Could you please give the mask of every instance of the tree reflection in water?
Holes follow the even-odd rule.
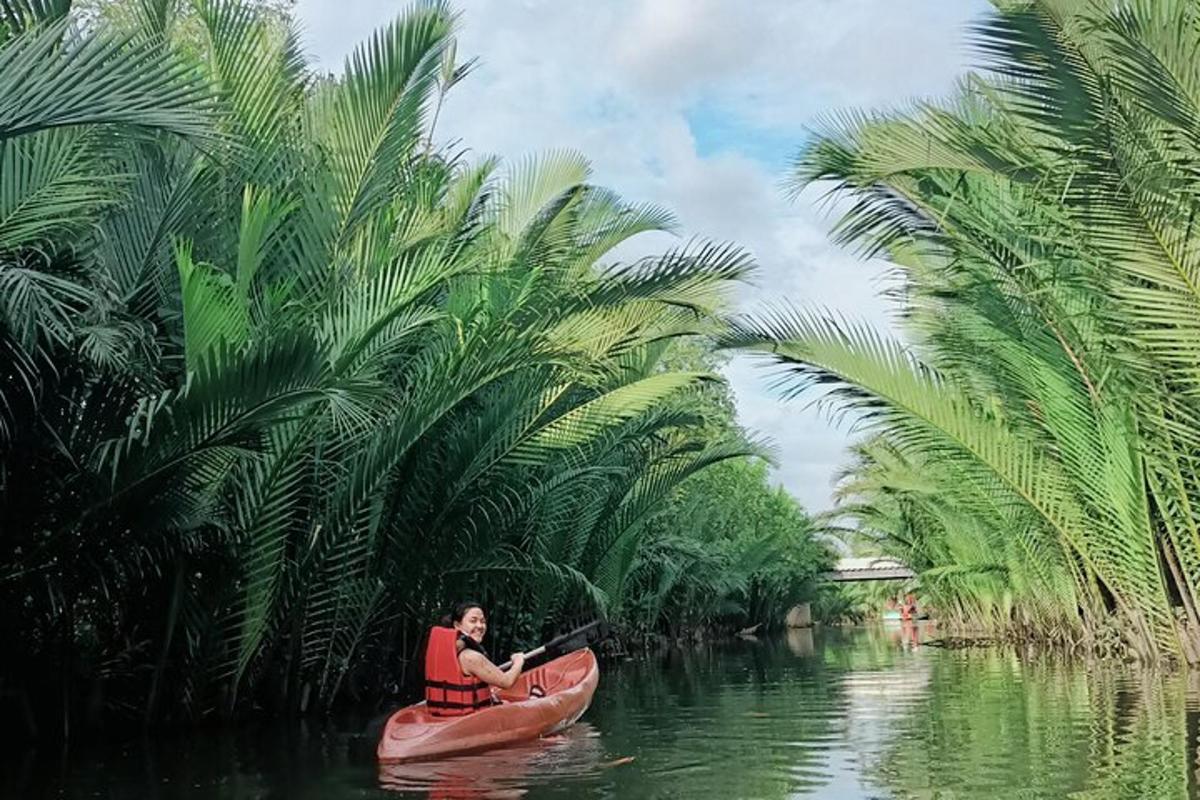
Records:
[[[1197,796],[1196,747],[1200,676],[1142,671],[1111,663],[1079,661],[1045,653],[1020,657],[1012,652],[977,650],[947,654],[935,660],[930,680],[936,689],[893,726],[890,743],[868,764],[869,775],[899,798],[1075,798],[1079,800],[1116,800],[1120,798],[1188,798]]]

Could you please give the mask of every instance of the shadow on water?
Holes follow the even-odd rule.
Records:
[[[1112,665],[996,650],[951,651],[921,646],[921,627],[791,631],[785,636],[668,653],[606,666],[596,700],[583,722],[563,734],[514,748],[423,765],[380,766],[365,720],[348,718],[211,730],[75,749],[66,757],[31,753],[0,763],[0,796],[76,798],[373,798],[797,798],[1185,798],[1198,796],[1196,744],[1200,729],[1200,675],[1142,673]]]

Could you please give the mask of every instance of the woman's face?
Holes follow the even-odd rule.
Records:
[[[482,609],[477,607],[473,607],[464,614],[461,620],[455,623],[455,628],[475,641],[481,643],[484,637],[487,627],[486,618]]]

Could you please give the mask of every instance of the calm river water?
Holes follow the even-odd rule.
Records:
[[[606,667],[592,708],[581,723],[564,735],[516,749],[422,767],[379,769],[373,758],[374,738],[364,734],[362,721],[264,728],[98,746],[58,759],[34,756],[1,765],[0,794],[6,797],[115,798],[322,798],[644,798],[1184,798],[1197,796],[1196,742],[1200,731],[1200,681],[1181,675],[1146,675],[1115,667],[989,650],[951,651],[918,645],[913,631],[874,629],[795,631],[786,637],[678,652]]]

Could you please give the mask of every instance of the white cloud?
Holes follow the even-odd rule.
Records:
[[[759,49],[751,46],[770,37],[769,20],[766,15],[745,13],[745,8],[719,0],[641,0],[616,28],[613,38],[616,64],[626,70],[629,78],[642,90],[670,96],[686,89],[697,89],[713,82],[722,82],[745,69]]]
[[[776,159],[763,158],[767,144],[798,148],[813,120],[834,108],[893,105],[913,97],[946,94],[964,63],[963,26],[985,10],[984,0],[757,0],[752,4],[730,0],[475,0],[464,4],[459,57],[481,56],[476,72],[453,91],[441,118],[439,137],[459,140],[479,153],[495,153],[511,160],[531,152],[567,147],[586,153],[595,166],[594,180],[632,199],[660,202],[676,211],[685,235],[735,241],[749,249],[762,265],[757,285],[742,292],[742,307],[782,298],[829,307],[886,326],[886,309],[878,297],[880,266],[863,263],[828,242],[829,221],[818,212],[813,191],[793,203],[782,197]],[[743,423],[775,438],[781,452],[777,478],[812,510],[829,507],[830,479],[843,462],[847,435],[802,402],[781,403],[769,390],[765,372],[739,357],[728,368]],[[327,68],[336,68],[353,45],[403,9],[386,0],[299,0],[298,9],[311,51]],[[723,127],[720,135],[689,125],[689,112],[699,107]],[[648,237],[640,243],[649,252],[663,247],[662,238]]]

